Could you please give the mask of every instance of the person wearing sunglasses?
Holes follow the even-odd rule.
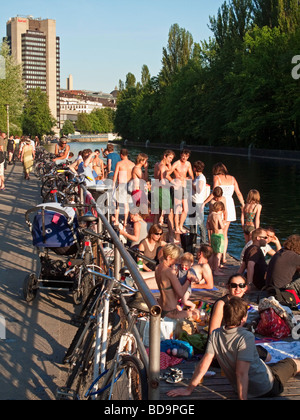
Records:
[[[219,299],[215,302],[211,312],[209,327],[209,335],[216,329],[221,327],[223,320],[223,312],[224,306],[232,297],[236,297],[243,298],[247,290],[247,280],[240,274],[233,274],[229,279],[227,284],[228,292],[226,295]]]
[[[70,147],[67,143],[67,138],[65,137],[61,137],[58,144],[56,144],[55,148],[55,152],[56,158],[52,160],[57,164],[62,163],[67,159],[68,159],[70,151]]]
[[[263,253],[260,247],[265,247],[268,239],[267,230],[259,228],[252,232],[252,238],[253,244],[249,247],[246,250],[243,258],[243,262],[238,272],[239,274],[243,274],[246,269],[247,271],[247,277],[248,287],[260,290],[266,285],[266,281],[265,281],[267,269],[268,267]]]
[[[151,259],[155,261],[155,264],[148,262],[144,261],[143,269],[147,272],[153,272],[155,269],[156,265],[159,261],[159,253],[161,249],[167,243],[163,239],[164,234],[162,228],[159,224],[153,224],[150,228],[148,232],[148,236],[140,242],[139,247],[139,251],[145,255],[146,257]],[[154,272],[153,274],[154,277]]]
[[[247,320],[248,310],[248,304],[239,298],[233,297],[224,306],[224,326],[214,331],[209,340],[205,354],[195,369],[193,376],[188,385],[184,387],[177,387],[166,393],[169,397],[187,396],[191,395],[194,390],[202,380],[213,361],[216,358],[222,370],[237,394],[240,400],[246,400],[250,398],[269,398],[276,397],[282,393],[285,385],[288,380],[293,377],[300,374],[300,363],[299,359],[287,358],[271,365],[266,365],[259,355],[253,334],[249,331],[243,328]]]

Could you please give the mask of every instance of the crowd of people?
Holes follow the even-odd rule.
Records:
[[[177,319],[192,318],[197,321],[200,315],[192,299],[192,288],[213,290],[216,276],[226,276],[228,233],[231,223],[237,220],[236,208],[233,197],[235,193],[241,205],[241,222],[245,243],[237,273],[230,277],[227,284],[228,293],[214,304],[210,320],[206,353],[196,370],[189,387],[176,389],[170,392],[170,396],[189,395],[200,381],[215,357],[225,373],[236,389],[239,397],[277,395],[288,378],[300,371],[299,361],[290,359],[271,369],[264,364],[264,359],[253,349],[254,341],[249,332],[241,328],[246,321],[247,311],[243,298],[248,291],[261,290],[269,286],[290,291],[300,300],[300,235],[292,235],[281,245],[273,227],[261,227],[261,216],[263,212],[259,191],[251,188],[245,201],[237,181],[228,171],[224,163],[216,163],[213,167],[213,184],[210,191],[204,172],[205,165],[202,161],[190,162],[191,152],[186,149],[182,150],[179,159],[175,160],[175,152],[167,149],[153,168],[153,175],[150,179],[147,153],[139,153],[134,162],[130,158],[128,150],[124,148],[117,154],[112,143],[104,150],[83,149],[68,167],[76,174],[85,175],[87,185],[100,185],[110,181],[114,208],[111,223],[131,248],[135,248],[147,258],[140,267],[141,274],[151,289],[159,289],[159,303],[162,309],[162,317]],[[24,166],[24,176],[27,180],[33,164],[36,142],[26,138],[20,139],[19,144],[6,141],[6,134],[0,133],[0,191],[4,191],[4,161],[12,165],[15,159],[20,159]],[[71,157],[70,148],[65,138],[61,138],[55,149],[55,163],[61,163]],[[210,207],[205,221],[204,210],[206,205]],[[193,239],[186,250],[186,237]]]
[[[241,263],[237,273],[247,278],[247,291],[260,290],[269,285],[273,285],[282,289],[287,287],[300,293],[299,269],[300,265],[300,236],[292,235],[282,246],[272,227],[261,228],[260,223],[263,210],[258,189],[250,189],[245,201],[237,181],[228,171],[225,165],[220,162],[212,167],[213,183],[211,190],[207,184],[204,172],[205,165],[202,161],[190,162],[191,152],[184,148],[180,153],[180,158],[175,161],[175,152],[167,149],[152,169],[153,177],[149,176],[148,155],[140,152],[133,162],[127,149],[122,149],[117,154],[113,144],[108,144],[105,150],[96,150],[86,149],[79,153],[78,158],[69,166],[74,172],[86,175],[90,183],[98,185],[110,180],[114,207],[112,223],[122,236],[126,239],[129,246],[137,249],[156,263],[151,264],[144,261],[142,275],[151,287],[160,290],[163,311],[172,317],[184,317],[188,315],[177,306],[178,298],[186,302],[185,295],[190,288],[189,283],[196,283],[198,288],[214,289],[214,277],[226,275],[228,240],[228,231],[232,222],[237,220],[236,208],[233,197],[235,193],[241,205],[241,214],[240,219],[245,241],[245,247],[241,254]],[[178,267],[189,253],[195,259],[186,274],[184,283],[178,280]],[[60,140],[61,153],[68,153],[65,142]],[[210,206],[205,222],[204,211],[206,205]],[[200,249],[196,249],[195,244],[197,236],[201,245]],[[186,249],[186,237],[191,241],[189,249]],[[265,259],[272,258],[269,265]],[[182,257],[182,248],[186,251]],[[194,310],[192,306],[186,310]],[[165,265],[164,270],[159,264]],[[67,155],[57,155],[61,158]]]
[[[177,319],[191,318],[199,320],[199,313],[192,299],[192,285],[210,290],[214,289],[214,277],[225,274],[223,268],[227,264],[228,232],[231,223],[237,218],[233,196],[235,192],[241,206],[241,221],[245,242],[238,271],[228,279],[228,293],[215,302],[210,319],[206,352],[196,369],[188,387],[174,389],[168,393],[173,397],[190,395],[208,370],[212,362],[216,359],[237,392],[240,399],[251,397],[270,397],[280,395],[287,380],[300,372],[300,360],[286,359],[271,367],[265,364],[271,357],[266,351],[256,346],[253,334],[243,328],[247,318],[248,307],[243,298],[248,291],[264,288],[269,285],[283,289],[293,290],[300,297],[300,235],[291,235],[282,246],[272,227],[261,228],[260,224],[262,209],[259,190],[251,189],[245,201],[235,178],[231,176],[223,163],[216,163],[213,168],[213,186],[210,194],[207,190],[207,185],[204,173],[205,164],[200,161],[190,164],[190,150],[182,150],[179,160],[173,162],[176,154],[170,150],[165,151],[160,161],[155,164],[153,179],[149,182],[148,156],[140,152],[135,162],[131,161],[127,149],[121,149],[119,157],[111,145],[110,150],[103,151],[108,163],[96,165],[102,168],[100,178],[93,172],[94,182],[108,178],[112,180],[116,208],[112,222],[131,247],[135,247],[153,262],[143,261],[141,274],[151,288],[158,288],[162,317]],[[200,248],[192,247],[192,252],[183,251],[184,246],[182,238],[188,232],[200,237]],[[82,154],[83,165],[94,171],[99,154],[90,150],[88,159],[84,150]],[[204,207],[209,204],[209,213],[205,224]],[[168,227],[167,232],[164,228],[165,222]],[[265,258],[271,258],[269,265]]]
[[[28,180],[34,164],[35,154],[36,147],[39,146],[40,142],[39,138],[36,135],[34,139],[32,139],[28,136],[15,136],[11,135],[7,136],[5,132],[0,132],[0,192],[5,192],[5,171],[8,165],[14,165],[16,161],[21,161],[23,165],[24,173],[24,178]]]

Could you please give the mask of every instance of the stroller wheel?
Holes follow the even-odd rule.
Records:
[[[37,278],[34,274],[30,274],[25,277],[23,285],[23,295],[26,302],[31,302],[35,299],[37,292],[38,288],[37,287]]]

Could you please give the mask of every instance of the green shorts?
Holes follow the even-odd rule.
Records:
[[[172,197],[170,189],[166,188],[162,188],[160,187],[154,189],[154,207],[156,210],[165,211],[168,215],[173,207],[173,204]]]
[[[214,234],[214,232],[211,236],[211,246],[215,254],[219,253],[223,253],[224,249],[224,242],[225,244],[224,235],[222,234]]]

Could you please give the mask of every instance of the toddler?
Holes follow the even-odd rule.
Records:
[[[190,277],[191,276],[196,276],[196,275],[195,271],[191,268],[194,262],[194,258],[192,254],[187,252],[183,254],[180,260],[180,264],[177,264],[176,268],[177,270],[178,279],[181,285],[183,286]],[[185,306],[189,307],[189,309],[193,310],[197,307],[196,306],[193,302],[189,300],[192,291],[190,285],[181,300],[181,303]],[[179,311],[180,307],[178,306]]]

